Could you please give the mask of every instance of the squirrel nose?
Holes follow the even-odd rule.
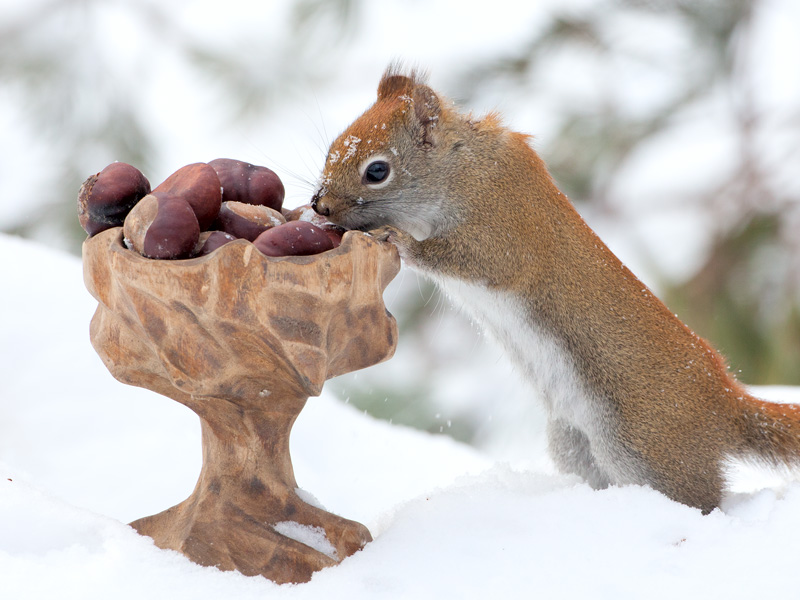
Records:
[[[324,200],[320,198],[320,194],[318,193],[312,197],[311,203],[311,207],[319,214],[326,217],[330,215],[330,209],[327,204]]]

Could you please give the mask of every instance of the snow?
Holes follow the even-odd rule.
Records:
[[[565,598],[786,597],[796,589],[797,533],[800,528],[800,485],[783,476],[773,480],[770,487],[736,494],[710,516],[670,501],[651,489],[634,486],[595,491],[576,478],[497,461],[452,439],[379,422],[327,396],[311,399],[295,425],[291,442],[293,463],[304,498],[367,525],[375,538],[364,550],[315,575],[309,584],[279,586],[262,578],[197,566],[176,552],[160,550],[124,523],[175,504],[190,494],[201,466],[197,417],[176,403],[147,391],[119,384],[109,375],[88,342],[88,323],[96,304],[83,287],[79,259],[14,237],[0,235],[3,325],[0,331],[3,371],[0,399],[0,570],[3,598],[15,599],[266,598]],[[321,548],[326,540],[317,532],[284,523],[287,532]],[[800,389],[771,388],[759,390],[779,401],[800,401]]]
[[[316,550],[335,560],[339,558],[333,545],[328,539],[323,527],[305,525],[291,521],[283,521],[275,524],[272,529],[284,536],[299,542]]]
[[[347,149],[346,154],[341,158],[342,163],[347,162],[351,158],[357,153],[358,145],[361,141],[361,139],[353,135],[349,135],[343,142],[343,144]],[[335,161],[334,156],[331,156],[330,161],[332,165]],[[336,154],[338,158],[338,151]]]

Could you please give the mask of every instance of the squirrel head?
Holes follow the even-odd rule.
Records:
[[[342,133],[331,145],[322,174],[320,187],[311,202],[315,210],[337,224],[349,229],[369,230],[385,225],[392,225],[406,231],[419,240],[429,237],[446,226],[445,220],[450,217],[439,210],[447,192],[447,179],[452,173],[447,156],[453,146],[458,144],[460,124],[463,119],[458,113],[445,107],[442,101],[425,83],[424,78],[414,72],[404,76],[391,66],[383,75],[377,90],[377,101]]]

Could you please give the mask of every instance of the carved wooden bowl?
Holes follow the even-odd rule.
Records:
[[[100,302],[90,326],[91,342],[113,376],[123,383],[148,388],[186,405],[202,419],[203,465],[195,490],[185,501],[161,513],[134,521],[131,525],[163,548],[178,550],[197,563],[266,577],[280,583],[307,581],[316,570],[336,564],[372,540],[365,526],[307,504],[298,495],[289,450],[290,429],[309,397],[319,395],[327,378],[376,364],[391,357],[398,339],[396,322],[383,305],[382,292],[400,268],[396,249],[359,232],[347,232],[339,248],[315,256],[267,258],[244,239],[229,243],[206,257],[176,261],[158,261],[145,258],[123,246],[121,228],[114,228],[89,239],[83,245],[84,278],[88,290]]]

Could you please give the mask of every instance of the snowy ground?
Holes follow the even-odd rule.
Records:
[[[240,598],[722,598],[789,597],[797,593],[798,535],[800,531],[800,484],[781,482],[769,489],[740,495],[708,517],[647,489],[635,486],[596,492],[572,478],[511,467],[449,439],[378,422],[324,395],[310,401],[293,430],[292,451],[298,482],[332,511],[365,523],[376,540],[339,566],[317,573],[309,584],[278,586],[264,579],[194,565],[177,553],[160,550],[124,523],[179,502],[192,490],[199,468],[199,430],[196,416],[172,401],[113,381],[88,342],[88,322],[96,305],[83,287],[80,260],[16,238],[0,235],[0,294],[2,378],[0,382],[0,597],[9,599]],[[767,395],[800,401],[800,390],[766,389]]]

